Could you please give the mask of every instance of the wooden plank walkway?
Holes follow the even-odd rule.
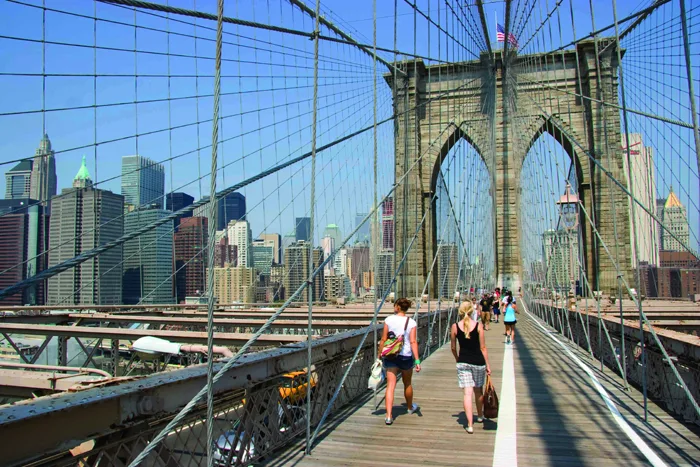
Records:
[[[641,451],[620,428],[590,378],[550,336],[522,312],[517,327],[516,343],[512,348],[515,389],[515,428],[517,463],[493,458],[497,437],[506,436],[507,423],[501,411],[502,427],[498,426],[499,419],[475,425],[475,433],[469,436],[463,428],[466,424],[456,377],[455,362],[447,344],[424,362],[423,371],[414,377],[415,400],[422,407],[418,414],[408,415],[404,403],[401,383],[397,388],[393,426],[384,426],[384,397],[378,398],[379,408],[375,411],[371,395],[331,420],[309,456],[303,456],[303,440],[265,462],[266,466],[359,466],[380,465],[463,466],[496,465],[577,466],[650,465]],[[634,389],[625,392],[619,378],[607,369],[601,373],[597,362],[590,360],[585,353],[566,345],[594,373],[622,415],[637,434],[661,460],[669,465],[700,465],[700,430],[685,426],[653,403],[649,402],[649,424],[643,423],[641,394]],[[494,382],[500,394],[503,384],[504,341],[503,324],[494,324],[486,334]]]

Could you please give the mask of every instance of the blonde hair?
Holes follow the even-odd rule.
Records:
[[[466,339],[470,339],[470,334],[468,331],[467,322],[470,313],[473,309],[473,305],[471,301],[464,301],[459,305],[458,313],[459,319],[463,321],[463,326],[465,330],[464,334],[465,334]]]

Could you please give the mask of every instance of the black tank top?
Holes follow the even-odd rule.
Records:
[[[478,323],[470,333],[469,339],[466,338],[465,332],[461,330],[457,324],[457,339],[459,343],[459,350],[458,363],[466,363],[474,365],[485,365],[485,360],[481,351],[478,329]]]

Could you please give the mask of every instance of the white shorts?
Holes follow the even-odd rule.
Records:
[[[476,365],[465,363],[456,363],[459,388],[472,387],[481,387],[485,384],[486,366],[484,365]]]

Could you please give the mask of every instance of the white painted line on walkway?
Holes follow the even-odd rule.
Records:
[[[517,457],[516,394],[514,368],[513,347],[509,345],[505,345],[503,364],[502,387],[499,402],[499,408],[497,430],[494,450],[493,463],[493,467],[517,467]]]
[[[529,313],[524,306],[524,312],[537,324],[544,334],[548,336],[552,339],[566,352],[570,359],[576,363],[589,377],[593,385],[601,396],[615,421],[622,430],[654,467],[667,467],[667,465],[645,442],[634,430],[619,411],[617,407],[590,368],[586,365],[575,355],[571,352],[569,348],[543,326],[536,317]]]

